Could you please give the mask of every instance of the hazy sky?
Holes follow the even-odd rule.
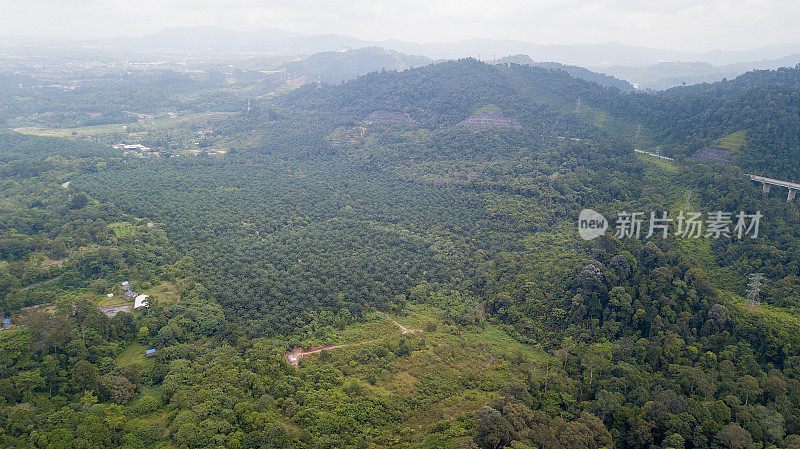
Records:
[[[72,0],[0,0],[0,35],[94,37],[139,36],[174,26],[215,25],[231,28],[277,27],[301,32],[347,34],[370,40],[393,38],[419,42],[448,41],[477,37],[518,39],[538,43],[618,42],[670,49],[702,50],[713,49],[747,49],[773,43],[800,42],[800,2],[793,0],[541,0],[535,1],[513,0],[395,0],[391,1],[337,0],[295,0],[273,1],[241,0]]]

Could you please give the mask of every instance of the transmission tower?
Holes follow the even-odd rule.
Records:
[[[576,113],[580,113],[581,111],[581,100],[579,97],[577,100],[577,103],[575,111]]]
[[[762,282],[764,277],[764,273],[754,273],[750,275],[748,285],[748,292],[745,303],[745,306],[751,309],[754,309],[760,307],[760,294]]]
[[[635,142],[638,147],[641,147],[640,143],[641,133],[641,123],[637,123],[636,131]]]

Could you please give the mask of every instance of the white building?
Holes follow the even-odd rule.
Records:
[[[142,308],[146,308],[149,307],[148,301],[147,301],[149,297],[150,296],[142,294],[137,296],[136,296],[134,300],[134,310],[138,310]]]

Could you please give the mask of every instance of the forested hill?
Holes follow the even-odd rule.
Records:
[[[548,102],[557,105],[569,103],[583,95],[600,96],[609,90],[591,82],[573,78],[566,73],[519,65],[493,66],[471,59],[465,59],[437,64],[400,72],[372,73],[339,86],[308,86],[297,90],[278,100],[277,104],[308,109],[317,112],[335,113],[341,117],[359,120],[377,108],[409,112],[415,120],[435,124],[454,124],[465,119],[477,109],[488,104],[493,104],[516,116],[525,125],[536,126],[542,122],[538,114]]]
[[[373,121],[369,114],[382,111],[404,116],[403,122],[411,129],[441,132],[450,129],[464,129],[459,124],[468,124],[471,117],[480,121],[505,120],[517,127],[518,135],[557,136],[605,139],[616,135],[571,113],[580,98],[588,109],[590,99],[599,98],[606,102],[621,93],[615,89],[602,87],[594,83],[572,77],[565,72],[518,65],[490,65],[471,59],[446,62],[398,72],[371,73],[340,85],[307,85],[254,108],[234,122],[220,128],[220,132],[238,135],[243,129],[254,130],[263,141],[262,152],[317,153],[331,151],[329,143],[322,138],[338,127]],[[388,121],[381,119],[375,123]]]
[[[630,82],[602,73],[595,72],[580,66],[562,64],[562,63],[550,61],[546,62],[536,62],[526,55],[513,55],[498,59],[495,63],[504,64],[512,63],[540,67],[552,70],[559,70],[567,72],[573,77],[595,82],[603,86],[616,88],[624,92],[632,92],[636,89]]]
[[[673,136],[709,140],[742,131],[746,134],[745,146],[734,153],[734,161],[745,168],[777,177],[791,177],[795,180],[800,179],[800,167],[795,163],[800,156],[800,66],[793,68],[784,68],[772,71],[766,70],[749,72],[738,77],[734,80],[671,89],[660,95],[663,105],[665,124],[674,127]]]
[[[401,70],[433,63],[431,59],[422,56],[408,55],[398,52],[377,47],[367,47],[356,49],[349,49],[341,51],[332,51],[317,53],[297,61],[289,62],[283,66],[288,75],[293,77],[304,76],[310,81],[319,81],[331,83],[338,83],[372,71],[395,70]]]
[[[292,109],[313,110],[315,114],[329,114],[325,123],[332,125],[361,120],[377,108],[405,112],[421,127],[454,125],[466,119],[478,109],[489,104],[496,106],[528,128],[583,138],[600,136],[620,138],[637,147],[650,150],[658,145],[667,156],[689,157],[704,147],[721,144],[717,141],[737,132],[744,140],[730,148],[733,162],[746,170],[774,177],[798,179],[800,168],[791,162],[800,157],[800,68],[748,72],[734,80],[671,89],[661,93],[625,92],[573,77],[564,72],[514,64],[492,66],[469,58],[398,72],[368,74],[341,86],[310,86],[299,89],[276,101],[276,105]]]

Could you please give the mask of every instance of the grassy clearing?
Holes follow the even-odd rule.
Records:
[[[142,345],[138,343],[132,343],[120,353],[116,360],[116,365],[127,367],[135,365],[143,366],[150,361],[144,355],[146,348]]]
[[[452,420],[466,413],[477,410],[499,396],[504,385],[524,383],[530,374],[538,372],[536,365],[548,356],[538,348],[517,342],[500,327],[486,323],[481,325],[455,326],[443,323],[440,317],[444,311],[431,305],[413,304],[398,313],[381,318],[377,313],[366,322],[350,326],[341,333],[368,336],[364,333],[389,323],[395,331],[382,341],[328,351],[321,355],[313,355],[300,364],[300,370],[313,370],[324,366],[338,369],[344,377],[344,385],[356,384],[371,397],[394,397],[407,398],[416,405],[390,428],[385,429],[374,438],[379,447],[434,447],[421,445],[425,434],[420,431],[441,420]],[[400,335],[390,318],[405,326],[424,329],[424,332]],[[410,349],[410,353],[398,356],[395,351],[404,344]]]
[[[416,304],[408,307],[401,316],[386,315],[388,319],[377,313],[371,315],[366,321],[349,326],[321,342],[313,342],[317,346],[336,344],[345,344],[376,340],[383,340],[403,337],[398,327],[389,320],[392,319],[409,328],[423,329],[421,333],[405,334],[405,338],[420,338],[436,342],[436,346],[453,345],[473,348],[481,353],[500,358],[521,357],[530,362],[544,361],[548,356],[540,348],[521,343],[509,335],[498,326],[486,323],[478,325],[457,328],[442,324],[439,318],[444,311],[428,305]],[[347,351],[358,350],[358,347],[343,348],[336,351]]]
[[[728,135],[715,140],[714,143],[715,145],[731,150],[739,150],[743,149],[746,145],[746,131],[741,130]]]
[[[145,417],[138,417],[139,420],[144,424],[157,426],[158,428],[165,429],[167,428],[168,418],[171,413],[168,409],[163,411],[158,411],[149,415]],[[170,445],[168,446],[162,446],[165,447],[175,447]]]
[[[150,396],[156,398],[162,397],[163,391],[163,385],[160,384],[156,386],[149,385],[147,386],[141,386],[139,392],[141,396]]]
[[[349,326],[337,333],[343,343],[350,343],[377,339],[399,334],[398,328],[388,320],[377,314],[373,314],[368,321],[354,326]]]
[[[382,340],[400,334],[398,327],[378,313],[373,313],[368,315],[367,320],[339,329],[328,326],[319,329],[318,335],[313,336],[301,342],[300,346],[306,348],[336,345],[351,344],[375,340]]]
[[[788,312],[781,308],[762,303],[759,307],[753,309],[745,307],[745,299],[739,295],[728,291],[723,291],[722,296],[726,305],[739,313],[761,318],[766,322],[772,323],[776,326],[789,329],[800,338],[800,317]]]
[[[124,299],[121,294],[115,293],[113,297],[109,298],[105,295],[101,297],[97,301],[99,307],[116,307],[124,305],[133,305],[133,301]]]
[[[184,115],[172,118],[160,118],[140,125],[144,130],[161,131],[173,128],[190,126],[194,125],[201,126],[226,119],[235,114],[230,112],[207,112],[203,113],[197,113]]]
[[[699,211],[700,207],[692,202],[687,205],[687,197],[691,197],[690,190],[683,185],[676,183],[675,174],[679,172],[681,166],[676,162],[664,160],[640,154],[641,159],[648,162],[644,178],[652,189],[656,189],[664,195],[664,201],[668,208],[669,216],[673,218],[677,217],[681,211]],[[740,275],[731,267],[719,266],[717,258],[711,246],[712,240],[708,238],[699,238],[677,237],[676,244],[681,252],[697,262],[708,271],[713,282],[719,287],[738,284]]]
[[[136,234],[137,232],[136,226],[131,223],[127,222],[118,222],[109,224],[108,226],[114,233],[117,238],[123,238],[132,236]]]
[[[548,359],[547,354],[539,348],[519,342],[497,326],[493,325],[485,325],[481,327],[477,326],[464,333],[462,338],[467,342],[498,357],[507,357],[512,356],[517,357],[522,356],[526,362],[542,362]]]
[[[180,301],[180,295],[178,291],[178,286],[173,282],[166,281],[142,290],[138,292],[144,294],[151,296],[159,301],[173,303]]]
[[[574,109],[577,105],[570,105],[573,111],[581,120],[598,128],[613,136],[617,136],[629,142],[636,148],[647,149],[653,149],[659,144],[649,129],[636,123],[624,120],[620,120],[607,112],[582,103],[579,111],[575,112]]]
[[[38,312],[43,313],[52,314],[54,315],[56,313],[58,306],[56,303],[44,303],[46,304],[41,304],[27,307],[22,309],[22,314],[26,315]]]
[[[115,134],[127,134],[134,130],[138,132],[161,131],[177,128],[182,128],[193,125],[201,126],[229,118],[234,113],[228,112],[206,112],[189,114],[176,117],[160,117],[148,122],[136,122],[125,124],[120,123],[67,128],[51,128],[36,126],[32,126],[15,128],[15,131],[24,134],[37,136],[82,138],[93,137]]]
[[[424,329],[425,325],[429,323],[435,323],[439,325],[442,310],[423,304],[410,304],[398,314],[386,314],[388,317],[409,328]]]
[[[679,169],[678,165],[673,161],[668,160],[640,153],[636,153],[637,158],[649,163],[647,175],[658,175],[662,176],[668,174],[677,173]]]
[[[746,308],[744,298],[731,292],[724,291],[721,295],[725,306],[732,312],[731,316],[736,323],[740,332],[751,334],[753,338],[783,345],[787,342],[791,346],[797,347],[800,343],[800,317],[780,308],[774,307],[763,303],[755,308]]]
[[[104,125],[99,125],[71,128],[55,128],[33,127],[27,127],[15,128],[16,132],[29,135],[51,137],[76,137],[83,138],[118,133],[122,133],[126,132],[123,124],[108,124]]]
[[[61,267],[66,262],[67,258],[61,259],[53,259],[46,257],[40,262],[39,266],[41,269],[46,270],[53,267]],[[2,264],[0,262],[0,267]]]

